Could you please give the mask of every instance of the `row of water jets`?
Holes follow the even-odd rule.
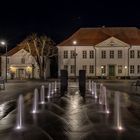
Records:
[[[16,129],[21,130],[23,127],[24,129],[24,104],[23,95],[20,95],[18,99],[17,108],[17,116]],[[34,93],[33,101],[33,105],[31,113],[38,113],[39,96],[39,92],[37,88],[35,88]],[[47,97],[48,99],[52,97],[55,92],[56,94],[57,88],[57,83],[56,81],[53,83],[48,83],[48,88]],[[46,98],[45,93],[45,86],[43,85],[41,86],[40,95],[40,104],[44,104],[46,103],[45,98]]]
[[[97,96],[97,84],[93,81],[89,81],[88,86],[89,86],[89,90],[94,98],[97,100],[98,99],[100,105],[103,105],[106,113],[108,114],[110,113],[109,108],[107,96],[106,87],[102,84],[100,84],[99,93]],[[115,113],[114,114],[115,122],[115,126],[118,130],[122,130],[123,129],[121,121],[121,115],[120,98],[120,92],[115,92],[114,105],[114,109]],[[24,104],[23,97],[24,96],[20,95],[18,100],[17,117],[16,129],[21,130],[23,128],[24,128],[23,120],[24,114]],[[38,113],[39,95],[39,94],[37,87],[34,91],[33,105],[31,113]],[[53,83],[49,83],[48,86],[48,90],[47,97],[48,99],[52,97],[53,95],[57,90],[57,83],[56,81]],[[44,104],[46,103],[45,98],[46,98],[45,93],[45,86],[43,85],[41,86],[40,95],[40,104]]]
[[[89,80],[88,84],[88,88],[92,95],[96,100],[98,99],[99,104],[104,106],[105,113],[109,114],[110,113],[109,108],[107,96],[107,91],[105,86],[101,83],[100,84],[99,93],[97,96],[97,84],[93,81]],[[122,130],[123,129],[121,119],[121,113],[120,98],[120,92],[116,91],[115,93],[114,104],[114,114],[115,126],[118,130]]]

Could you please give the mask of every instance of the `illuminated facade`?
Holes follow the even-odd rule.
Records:
[[[15,48],[14,49],[8,52],[7,63],[7,78],[10,79],[29,79],[33,78],[38,79],[39,77],[39,69],[37,64],[34,58],[30,53],[23,49],[17,50],[19,49]],[[6,60],[5,62],[5,56],[0,57],[2,58],[1,65],[1,73],[2,71],[1,76],[4,77],[5,77],[5,71],[6,73],[5,67],[6,69],[5,65]]]
[[[77,76],[78,76],[80,68],[86,70],[86,75],[89,77],[119,77],[117,78],[126,77],[140,77],[140,30],[134,27],[115,27],[111,28],[107,27],[108,28],[104,27],[102,28],[82,28],[80,29],[67,39],[62,42],[63,43],[58,44],[58,59],[59,75],[61,69],[67,69],[70,77]]]

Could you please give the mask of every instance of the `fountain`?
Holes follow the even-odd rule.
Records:
[[[103,86],[103,89],[104,99],[105,111],[108,115],[109,112],[107,99],[106,88],[107,87]]]
[[[38,90],[39,89],[35,88],[34,93],[33,106],[32,113],[37,113],[38,111]]]
[[[99,99],[99,104],[104,105],[104,109],[107,114],[109,113],[108,104],[107,100],[106,87],[102,85],[104,84],[100,84],[100,88]]]
[[[51,83],[49,83],[48,86],[48,93],[47,98],[50,98],[51,96]]]
[[[41,104],[45,104],[45,86],[43,84],[41,87],[41,91],[40,96]]]
[[[92,86],[91,81],[90,79],[88,83],[89,91],[93,90],[92,89]]]
[[[51,84],[51,92],[52,96],[54,93],[54,89],[55,83],[53,81]]]
[[[94,94],[94,81],[92,81],[91,86],[92,91],[91,92],[93,96]]]
[[[54,90],[56,93],[57,89],[57,81],[55,81],[54,86]]]
[[[101,82],[99,92],[99,104],[103,104],[103,84]]]
[[[24,115],[24,106],[23,99],[23,95],[20,95],[18,99],[17,108],[17,118],[16,125],[16,129],[20,130],[21,129],[25,126],[23,125]]]
[[[97,99],[98,98],[97,95],[97,86],[95,82],[93,82],[94,88],[94,98]]]
[[[114,119],[115,125],[115,126],[118,130],[122,130],[123,129],[121,119],[121,114],[120,101],[120,92],[116,91],[118,92],[115,92],[114,105],[114,117],[115,121]]]

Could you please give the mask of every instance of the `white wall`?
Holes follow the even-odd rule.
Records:
[[[17,68],[18,69],[22,69],[20,68],[25,69],[26,69],[27,66],[32,66],[33,63],[35,67],[34,72],[34,78],[39,78],[38,67],[38,66],[35,60],[32,55],[23,49],[21,49],[21,50],[14,54],[14,55],[6,57],[9,59],[9,63],[7,63],[7,73],[8,71],[7,76],[7,78],[11,78],[10,73],[10,67],[12,66]],[[2,77],[5,77],[6,67],[6,65],[5,56],[2,56],[2,62],[1,60],[2,64]],[[25,64],[21,64],[21,59],[24,58],[25,58]],[[15,75],[15,79],[17,77],[16,73]]]
[[[95,56],[95,52],[94,47],[96,50],[96,76],[101,76],[101,66],[104,65],[106,66],[106,72],[105,76],[108,76],[109,72],[108,67],[109,69],[109,65],[114,65],[115,67],[115,76],[140,76],[140,73],[137,73],[137,66],[140,65],[140,58],[137,58],[137,51],[140,50],[140,46],[134,46],[134,45],[130,47],[130,45],[123,42],[115,38],[111,37],[111,38],[104,41],[96,45],[96,46],[58,46],[58,60],[59,76],[60,74],[60,69],[64,69],[64,65],[69,65],[68,72],[69,76],[74,76],[74,74],[71,74],[70,71],[70,65],[74,65],[74,59],[71,59],[70,56],[70,52],[71,50],[75,50],[75,47],[76,47],[76,54],[77,52],[76,61],[76,67],[77,69],[76,74],[78,77],[79,71],[83,65],[87,65],[87,70],[86,75],[89,76],[95,76],[95,71],[94,74],[89,74],[89,65],[94,65],[95,67],[95,57],[92,59],[89,58],[89,52],[90,50],[94,50],[94,56]],[[134,50],[135,52],[135,58],[133,59],[130,58],[130,53],[127,52],[131,50]],[[130,74],[130,65],[134,65],[135,67],[135,72],[134,74]],[[68,59],[65,59],[63,58],[64,50],[68,50],[69,54],[68,55]],[[82,51],[85,50],[87,51],[87,59],[83,59],[82,56]],[[102,59],[101,56],[101,51],[104,50],[106,51],[106,59]],[[110,59],[110,50],[114,50],[114,58],[112,59]],[[118,71],[118,65],[122,65],[122,73],[119,74]],[[118,50],[122,50],[122,58],[118,58]],[[113,46],[109,46],[108,43],[113,40],[115,45]],[[125,66],[127,66],[127,67],[125,70]],[[129,53],[129,57],[128,55]]]

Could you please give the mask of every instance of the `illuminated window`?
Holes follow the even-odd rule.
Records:
[[[118,58],[122,58],[122,50],[118,50]]]
[[[135,57],[135,53],[134,50],[131,50],[130,53],[130,58],[134,58]]]
[[[110,57],[111,59],[114,58],[114,51],[112,49],[110,52]]]
[[[83,57],[84,59],[87,58],[87,51],[83,51]]]
[[[134,74],[134,65],[130,65],[130,74]]]
[[[92,49],[90,52],[90,58],[94,58],[94,51]]]
[[[101,53],[101,58],[104,59],[106,58],[106,51],[102,50]]]
[[[64,58],[68,58],[68,51],[66,49],[64,52]]]
[[[118,65],[118,74],[122,73],[122,65]]]
[[[89,68],[89,73],[94,73],[94,65],[90,65]]]
[[[106,73],[106,66],[104,65],[102,66],[101,67],[101,73],[104,74]]]

